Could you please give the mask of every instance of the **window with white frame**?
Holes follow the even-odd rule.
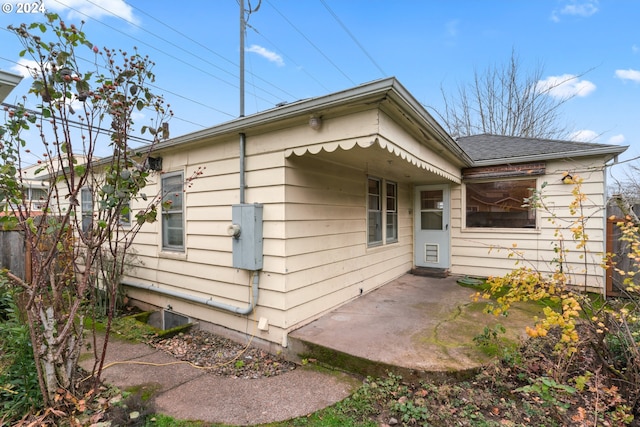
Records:
[[[80,209],[81,207],[82,230],[83,232],[87,232],[91,227],[93,219],[93,198],[91,190],[88,188],[81,188],[81,202]]]
[[[162,178],[161,184],[162,188],[162,249],[172,251],[184,251],[184,229],[183,206],[183,201],[184,183],[183,174],[181,173],[166,174]]]
[[[536,228],[536,211],[528,206],[524,206],[527,199],[531,197],[536,186],[536,179],[503,179],[498,180],[471,182],[466,182],[466,227],[491,228]]]
[[[386,182],[386,241],[390,243],[398,240],[398,214],[397,185],[395,182],[387,181]]]
[[[126,227],[131,225],[131,215],[130,200],[128,200],[124,202],[123,201],[122,206],[120,212],[119,224]]]
[[[375,246],[398,241],[398,214],[397,183],[374,177],[368,177],[367,204],[367,242],[369,246]]]
[[[47,189],[43,188],[39,188],[29,187],[29,200],[31,204],[31,210],[42,210],[43,206],[47,203],[48,194]]]

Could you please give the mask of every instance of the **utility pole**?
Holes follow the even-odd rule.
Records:
[[[245,81],[244,83],[245,53],[245,27],[246,29],[245,15],[244,0],[239,0],[240,8],[240,73],[240,117],[244,117],[245,113],[244,87]]]
[[[244,80],[245,40],[244,42],[246,25],[245,18],[244,0],[239,0],[240,8],[240,80],[240,112],[239,117],[241,118],[245,116],[244,93]],[[240,138],[239,151],[240,162],[239,166],[240,184],[240,203],[245,204],[245,179],[246,136],[244,132],[239,133]]]

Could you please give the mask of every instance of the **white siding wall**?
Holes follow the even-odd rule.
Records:
[[[547,162],[546,175],[538,178],[538,190],[545,181],[548,185],[543,189],[544,203],[549,207],[549,211],[537,210],[537,230],[499,229],[465,229],[464,224],[465,207],[463,186],[453,186],[452,192],[452,273],[478,276],[503,275],[516,268],[515,259],[508,259],[507,256],[514,243],[527,261],[524,265],[529,265],[542,271],[551,272],[557,267],[551,262],[556,256],[553,249],[560,239],[554,235],[557,228],[564,240],[564,247],[569,250],[564,271],[571,273],[574,285],[584,286],[585,282],[593,290],[604,291],[604,271],[601,265],[605,247],[604,225],[606,214],[603,197],[605,173],[600,166],[603,159],[594,159],[579,161],[572,159],[570,163],[563,161]],[[583,178],[582,192],[586,195],[583,215],[588,218],[586,232],[588,236],[587,255],[582,259],[583,252],[576,249],[576,244],[569,229],[572,220],[577,218],[569,213],[569,205],[573,199],[572,191],[575,186],[562,183],[561,179],[565,171]],[[559,227],[552,222],[553,215],[557,216],[555,222]]]
[[[375,247],[367,247],[366,212],[367,172],[336,165],[311,158],[292,158],[287,167],[286,246],[286,288],[287,324],[291,326],[307,321],[360,295],[361,290],[365,293],[409,271],[412,266],[412,220],[409,212],[411,204],[411,185],[398,183],[398,205],[399,237],[398,242]],[[369,171],[370,175],[385,179],[385,175],[376,175],[374,171]]]
[[[408,212],[409,187],[399,185],[399,200],[406,205],[399,215],[401,244],[367,250],[365,230],[366,173],[343,168],[326,169],[331,165],[317,162],[313,155],[304,156],[312,162],[301,170],[291,166],[284,156],[285,147],[351,138],[370,138],[378,131],[378,115],[375,109],[329,119],[325,117],[321,133],[310,129],[305,122],[261,134],[248,134],[246,148],[246,203],[264,203],[264,266],[260,274],[260,291],[258,308],[248,317],[134,288],[127,288],[130,296],[160,307],[170,304],[175,311],[240,332],[255,333],[259,339],[286,345],[286,333],[293,326],[356,296],[361,288],[366,291],[397,277],[411,268],[411,223]],[[247,306],[251,293],[250,276],[248,272],[232,268],[232,241],[226,232],[231,220],[231,205],[239,202],[239,136],[194,146],[162,151],[164,172],[183,171],[187,178],[201,166],[203,174],[184,190],[186,249],[184,253],[170,253],[161,251],[161,221],[146,225],[136,239],[135,249],[142,264],[129,274],[128,281],[144,284],[152,284],[174,291],[206,298],[240,307]],[[268,319],[269,331],[257,331],[256,325],[261,316]],[[149,195],[159,190],[157,183],[146,190]],[[287,181],[292,180],[285,190],[285,173]]]
[[[231,223],[232,210],[230,205],[239,203],[239,137],[195,147],[162,153],[164,172],[183,171],[186,179],[200,168],[203,173],[186,188],[184,194],[185,242],[186,252],[167,252],[161,250],[161,217],[156,223],[145,225],[136,239],[135,249],[142,265],[131,272],[127,280],[145,284],[154,284],[166,289],[192,295],[243,308],[247,306],[251,298],[251,278],[249,272],[232,268],[232,238],[227,235],[227,228]],[[280,342],[282,338],[281,330],[285,323],[284,299],[280,297],[283,289],[282,270],[282,226],[284,189],[283,184],[283,155],[277,148],[265,147],[257,136],[254,140],[247,139],[246,184],[245,203],[264,203],[264,269],[260,274],[260,291],[258,308],[249,316],[240,316],[218,309],[128,287],[130,296],[164,308],[169,304],[176,311],[198,319],[238,331],[254,332],[267,341]],[[256,331],[255,324],[260,317],[269,318],[270,331]],[[157,184],[146,190],[149,195],[160,189]]]

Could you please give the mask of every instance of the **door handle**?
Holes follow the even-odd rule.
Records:
[[[445,225],[445,230],[448,230],[448,226],[450,225],[446,224]]]

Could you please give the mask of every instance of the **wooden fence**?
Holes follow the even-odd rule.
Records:
[[[625,289],[624,281],[628,276],[623,276],[615,270],[618,269],[626,272],[634,270],[634,266],[631,259],[628,256],[631,250],[630,243],[619,239],[622,234],[616,223],[623,219],[611,215],[607,221],[607,228],[606,233],[607,243],[607,252],[613,254],[616,265],[616,269],[609,267],[607,271],[606,282],[606,294],[609,296],[619,296]],[[635,283],[640,283],[640,276],[633,276]]]
[[[26,264],[27,266],[24,237],[23,233],[19,231],[8,231],[0,230],[0,269],[7,269],[17,276],[24,280],[27,280]]]

